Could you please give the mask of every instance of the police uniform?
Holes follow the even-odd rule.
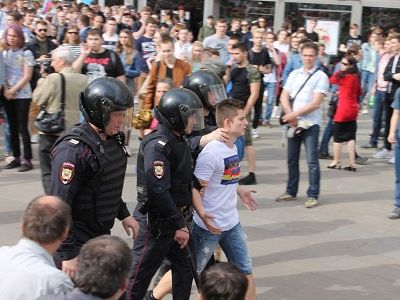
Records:
[[[82,124],[73,127],[55,143],[51,153],[52,159],[52,171],[51,194],[58,196],[71,206],[72,216],[72,222],[69,235],[58,250],[56,257],[61,260],[69,260],[76,257],[81,246],[90,239],[103,234],[109,234],[116,218],[123,220],[130,215],[125,202],[121,198],[127,162],[127,155],[124,145],[123,133],[103,140],[85,120]]]
[[[185,211],[189,216],[192,196],[192,165],[190,148],[186,139],[175,135],[160,122],[156,130],[149,134],[142,140],[138,155],[137,170],[137,187],[139,204],[136,211],[140,210],[143,217],[147,211],[147,230],[144,236],[143,244],[134,246],[135,267],[128,290],[128,299],[143,299],[152,278],[165,257],[169,259],[173,267],[173,291],[174,299],[189,299],[193,277],[186,253],[174,239],[175,232],[186,226]],[[140,253],[135,252],[135,247]]]

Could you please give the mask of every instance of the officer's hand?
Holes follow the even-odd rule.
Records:
[[[225,142],[229,139],[229,135],[227,134],[227,130],[223,128],[219,128],[210,133],[211,137],[211,140],[217,140],[221,142]]]
[[[189,231],[187,227],[184,227],[176,231],[174,238],[175,241],[179,244],[181,249],[185,248],[189,240]]]
[[[138,234],[139,229],[139,225],[137,221],[131,216],[128,217],[122,220],[122,224],[128,236],[130,236],[131,230],[132,232],[132,238],[135,238]]]
[[[77,264],[78,260],[78,257],[76,257],[70,260],[62,261],[62,271],[66,273],[70,278],[74,278],[74,277],[76,273]]]

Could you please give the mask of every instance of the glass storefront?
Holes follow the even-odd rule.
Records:
[[[380,26],[386,31],[391,28],[398,27],[398,20],[400,13],[400,8],[387,8],[367,7],[363,7],[362,16],[363,21],[362,30],[362,37],[366,37],[370,28],[373,26]]]
[[[272,28],[274,18],[275,10],[275,1],[271,1],[265,0],[261,1],[249,0],[229,0],[227,1],[221,1],[220,8],[220,16],[229,20],[233,18],[247,19],[250,21],[256,20],[260,16],[266,17],[268,22],[268,26]]]

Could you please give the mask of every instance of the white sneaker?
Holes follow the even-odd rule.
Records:
[[[370,112],[367,111],[369,110],[365,108],[365,110],[364,108],[361,112],[361,114],[366,115]]]
[[[31,135],[31,143],[33,144],[37,144],[39,141],[39,136],[38,134],[35,134]]]
[[[280,118],[281,110],[279,106],[274,106],[273,111],[271,117],[272,118],[278,119]]]
[[[393,151],[390,151],[385,148],[384,149],[378,152],[372,156],[373,158],[380,159],[389,159],[393,157],[392,152]]]
[[[395,164],[395,156],[394,156],[387,162],[390,164]]]
[[[252,137],[255,138],[259,138],[260,136],[257,131],[256,129],[252,129]]]

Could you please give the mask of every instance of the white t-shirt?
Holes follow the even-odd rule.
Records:
[[[207,144],[199,155],[197,160],[194,174],[199,179],[207,181],[208,185],[202,197],[203,206],[206,212],[214,217],[214,224],[223,231],[229,230],[239,223],[239,215],[236,207],[237,203],[237,187],[240,175],[240,161],[238,155],[236,146],[230,148],[224,143],[215,140]],[[203,229],[207,229],[198,215],[194,211],[194,222]]]
[[[176,58],[186,61],[190,60],[191,56],[192,49],[192,45],[191,43],[187,43],[183,44],[179,42],[176,42],[175,45],[175,50],[174,54]]]

